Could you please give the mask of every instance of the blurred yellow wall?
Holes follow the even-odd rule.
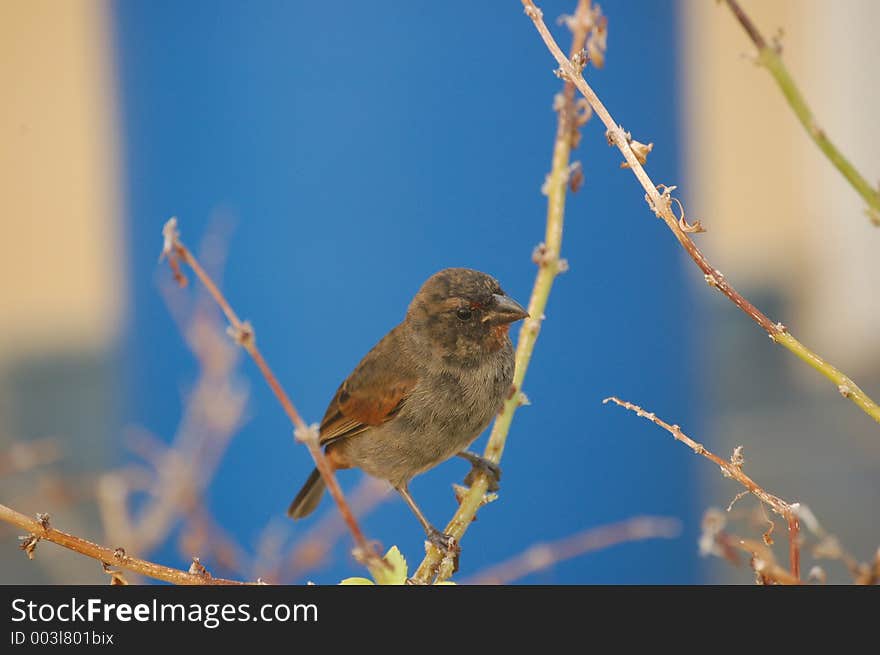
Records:
[[[99,349],[112,343],[118,333],[122,296],[120,180],[117,119],[112,63],[110,21],[105,3],[92,0],[3,0],[0,5],[0,144],[0,238],[3,253],[0,259],[0,314],[4,322],[0,334],[0,360],[34,351],[74,348]]]
[[[82,473],[104,468],[114,460],[117,432],[113,417],[118,400],[113,358],[119,331],[123,296],[121,175],[110,16],[106,3],[96,0],[0,0],[0,247],[0,450],[35,437],[57,437],[65,464],[57,470],[43,467],[32,474],[10,475],[3,481],[0,497],[28,514],[47,510],[47,505],[59,508],[65,529],[99,539],[100,531],[88,480]],[[99,568],[83,567],[72,554],[60,549],[50,557],[37,557],[33,566],[24,567],[19,552],[0,557],[0,579],[7,583],[55,582],[94,583],[103,581]],[[43,487],[63,489],[62,500],[47,501]]]
[[[788,323],[800,338],[854,376],[875,371],[880,359],[880,295],[877,291],[880,230],[868,224],[863,202],[807,136],[769,74],[748,60],[756,50],[725,4],[703,0],[681,0],[685,102],[683,125],[687,144],[689,216],[701,219],[710,231],[700,237],[714,264],[742,289],[772,285],[784,291],[788,315],[770,317]],[[767,39],[782,29],[783,58],[823,129],[871,183],[880,184],[880,89],[876,82],[876,62],[880,61],[880,44],[876,27],[880,22],[880,1],[860,0],[832,3],[816,0],[740,1]]]

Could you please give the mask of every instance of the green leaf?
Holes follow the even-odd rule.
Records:
[[[384,561],[388,566],[377,565],[370,570],[377,584],[384,585],[402,585],[406,582],[408,570],[407,562],[395,545],[385,554]]]

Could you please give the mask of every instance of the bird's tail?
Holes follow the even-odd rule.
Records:
[[[312,472],[307,480],[290,505],[287,512],[288,516],[295,520],[306,517],[316,509],[323,495],[325,488],[325,484],[317,468]]]

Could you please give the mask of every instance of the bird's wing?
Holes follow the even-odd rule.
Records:
[[[323,446],[361,433],[371,427],[380,425],[391,419],[400,410],[417,381],[413,366],[407,366],[406,357],[399,347],[399,327],[393,330],[368,353],[353,372],[339,387],[325,414],[320,426],[320,442]]]

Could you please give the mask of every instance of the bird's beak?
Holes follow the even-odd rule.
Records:
[[[511,323],[520,320],[529,316],[528,312],[518,303],[505,295],[493,294],[494,302],[489,312],[492,322],[502,324]]]

